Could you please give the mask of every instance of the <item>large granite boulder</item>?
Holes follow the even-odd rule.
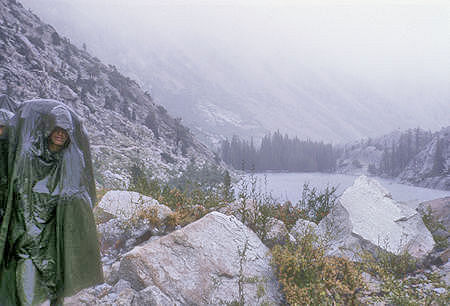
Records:
[[[376,180],[361,176],[344,192],[330,214],[319,223],[319,231],[323,236],[327,236],[330,241],[328,254],[342,256],[354,258],[355,253],[361,250],[374,251],[378,248],[397,254],[407,251],[416,258],[422,258],[432,250],[435,244],[432,235],[425,226],[419,213],[405,205],[392,199],[388,191]]]
[[[128,220],[140,212],[146,209],[156,209],[158,214],[158,218],[163,219],[173,212],[167,206],[159,204],[159,202],[152,198],[136,192],[126,191],[121,191],[113,190],[115,191],[110,191],[105,194],[97,207],[108,213],[114,215],[118,218],[125,220]]]
[[[177,305],[215,305],[236,302],[243,302],[247,305],[254,305],[266,302],[279,305],[281,299],[276,280],[271,267],[269,250],[254,233],[233,216],[229,216],[216,212],[212,212],[201,219],[165,236],[141,245],[124,255],[120,263],[119,274],[120,278],[127,281],[131,284],[131,288],[139,293],[139,299],[142,303],[154,301],[165,301],[164,304]]]
[[[140,194],[136,192],[120,191],[108,191],[104,196],[95,211],[99,223],[97,227],[99,235],[99,239],[102,253],[105,263],[113,262],[117,256],[130,250],[135,246],[147,240],[152,236],[164,234],[164,219],[173,212],[166,206],[159,204],[156,200]]]

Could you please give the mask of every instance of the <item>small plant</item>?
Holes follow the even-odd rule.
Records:
[[[228,171],[226,170],[224,173],[223,185],[222,192],[222,196],[224,200],[224,201],[229,203],[234,201],[234,191],[232,187],[231,177]]]
[[[274,221],[275,209],[275,201],[270,194],[263,193],[257,189],[257,179],[253,174],[247,179],[242,179],[239,194],[239,207],[235,213],[238,218],[258,235],[258,237],[265,243],[269,242],[266,239]]]
[[[244,266],[246,259],[247,261],[246,254],[248,247],[248,240],[246,240],[244,244],[244,246],[242,250],[238,249],[239,257],[240,257],[239,266],[239,272],[238,287],[239,301],[239,305],[245,305],[244,284],[245,280],[244,271]]]
[[[417,260],[413,257],[406,251],[405,251],[398,255],[396,255],[390,252],[379,249],[378,248],[375,255],[368,252],[363,252],[361,256],[362,260],[365,266],[364,269],[368,272],[375,276],[384,277],[390,275],[395,278],[405,278],[411,273],[415,271],[417,266]]]
[[[153,207],[149,208],[142,208],[137,211],[132,217],[130,221],[135,224],[136,224],[141,220],[143,220],[155,227],[159,227],[161,225],[161,221],[158,216],[158,212],[157,208]]]
[[[288,242],[285,246],[277,245],[272,250],[272,264],[276,269],[279,281],[288,304],[293,305],[316,305],[353,304],[358,301],[359,292],[365,287],[358,265],[344,258],[331,257],[325,256],[325,246],[315,234],[312,230],[308,230],[302,235],[298,235],[296,243]]]
[[[422,215],[422,219],[425,225],[432,234],[434,240],[435,240],[436,244],[436,248],[440,249],[444,249],[448,247],[449,245],[447,238],[447,237],[436,234],[439,230],[446,231],[446,229],[444,225],[440,222],[436,220],[435,219],[432,214],[432,210],[430,206],[427,206],[426,210],[423,216]]]
[[[130,184],[128,190],[137,192],[144,195],[152,197],[157,199],[161,193],[161,187],[159,182],[155,179],[148,179],[150,176],[145,170],[144,166],[140,163],[136,162],[130,169],[131,177]]]
[[[304,218],[316,223],[317,224],[328,214],[331,209],[335,204],[337,197],[336,193],[337,189],[336,187],[326,187],[323,191],[319,191],[316,187],[310,187],[308,183],[303,184],[302,196],[297,206],[303,210],[304,210]]]
[[[252,229],[266,245],[270,247],[272,243],[266,240],[268,234],[276,220],[282,221],[288,231],[291,230],[299,218],[309,220],[318,223],[321,219],[327,215],[337,199],[335,187],[327,187],[323,192],[314,187],[310,187],[307,183],[303,187],[302,198],[297,205],[293,205],[290,201],[281,204],[276,201],[270,193],[261,191],[261,184],[258,184],[256,177],[252,174],[248,178],[241,179],[238,197],[239,205],[235,214],[241,221]],[[267,190],[267,181],[265,181],[264,186]],[[278,241],[284,241],[283,237]]]
[[[177,211],[168,215],[165,221],[165,224],[170,228],[168,229],[173,229],[178,225],[181,223],[181,218],[182,220],[181,214]]]
[[[263,299],[266,295],[266,291],[265,286],[266,280],[256,276],[250,277],[246,277],[244,273],[244,266],[247,260],[247,253],[249,245],[247,238],[242,249],[238,248],[239,262],[239,273],[237,281],[238,283],[238,296],[236,300],[225,302],[222,301],[222,304],[233,306],[242,306],[247,305],[244,287],[245,284],[254,284],[256,287],[256,297],[258,301],[258,305],[270,305],[267,301]],[[217,280],[213,280],[215,285],[218,283]]]
[[[95,207],[99,202],[100,204],[100,202],[105,194],[109,191],[111,190],[108,189],[100,189],[96,191],[96,200]]]
[[[364,252],[360,255],[361,261],[361,268],[381,281],[380,292],[376,293],[375,297],[370,296],[369,301],[379,302],[380,301],[395,305],[446,305],[449,297],[448,290],[448,286],[441,282],[440,276],[435,273],[431,273],[417,274],[417,260],[410,255],[407,251],[403,251],[398,255],[379,249],[375,253],[375,255],[368,252]],[[432,289],[437,287],[444,288],[444,294],[439,294]]]
[[[169,154],[165,152],[163,152],[160,154],[162,159],[167,163],[171,164],[175,164],[176,162],[176,160]]]
[[[275,218],[282,221],[286,226],[287,230],[291,230],[296,223],[298,219],[303,218],[301,219],[306,219],[306,212],[302,209],[297,206],[293,205],[290,201],[286,201],[286,202],[282,204],[278,203],[274,203],[271,207],[273,212],[272,215]]]

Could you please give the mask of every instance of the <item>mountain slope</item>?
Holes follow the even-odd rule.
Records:
[[[450,127],[446,127],[435,133],[427,132],[418,128],[412,130],[408,130],[402,133],[398,131],[383,136],[375,139],[368,139],[349,144],[342,149],[342,153],[337,162],[337,172],[341,173],[357,175],[365,174],[396,178],[401,182],[418,186],[446,190],[450,190]]]
[[[443,129],[433,137],[433,138],[420,153],[413,158],[399,176],[402,181],[419,186],[435,188],[446,190],[450,190],[450,127],[444,128]]]
[[[181,124],[181,120],[172,118],[163,107],[155,104],[149,94],[143,91],[136,82],[124,76],[112,65],[107,66],[84,50],[78,49],[66,38],[60,36],[53,27],[42,22],[38,17],[27,10],[19,2],[8,0],[0,0],[0,93],[6,94],[18,102],[35,98],[50,98],[62,101],[73,108],[85,121],[85,126],[89,132],[97,181],[105,187],[122,187],[127,185],[131,166],[137,163],[152,174],[161,178],[176,174],[192,160],[198,163],[214,163],[213,155],[207,148],[194,138],[187,128]]]

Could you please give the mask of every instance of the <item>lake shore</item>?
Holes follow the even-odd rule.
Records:
[[[333,186],[337,188],[337,195],[341,195],[347,187],[350,187],[358,176],[341,174],[313,173],[266,172],[265,172],[263,173],[257,173],[253,174],[257,181],[257,191],[267,194],[270,194],[276,199],[283,202],[288,200],[295,204],[300,199],[303,186],[304,183],[308,183],[311,187],[317,187],[320,191],[329,186]],[[393,199],[405,203],[412,208],[416,208],[421,202],[450,196],[450,191],[432,189],[401,184],[393,180],[376,177],[372,177],[382,184],[391,194]],[[244,174],[243,178],[250,178],[251,174]],[[236,185],[236,191],[239,191],[239,184]]]

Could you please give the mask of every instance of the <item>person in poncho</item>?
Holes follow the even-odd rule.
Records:
[[[10,111],[4,109],[0,109],[0,221],[2,220],[6,203],[5,202],[7,197],[8,185],[8,132],[9,120],[13,117],[13,113],[9,112]]]
[[[38,305],[47,299],[51,300],[51,305],[62,305],[63,297],[72,295],[80,290],[103,282],[103,277],[96,228],[92,211],[96,196],[89,145],[87,135],[77,115],[63,103],[53,100],[32,100],[20,105],[12,121],[9,142],[10,155],[14,156],[13,167],[10,173],[7,202],[4,216],[0,231],[0,264],[3,268],[0,295],[0,305]],[[5,294],[5,279],[9,280],[8,286],[14,287],[13,293]]]

